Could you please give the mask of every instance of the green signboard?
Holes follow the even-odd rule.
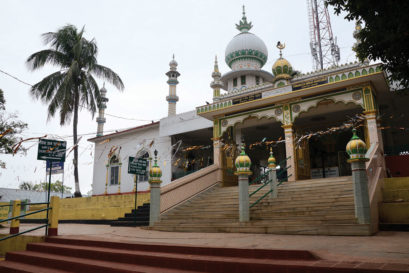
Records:
[[[63,162],[65,161],[66,149],[67,145],[66,141],[61,141],[46,139],[40,139],[38,147],[38,151],[37,158],[39,160],[58,161]]]
[[[141,158],[129,157],[128,168],[128,172],[129,174],[146,175],[146,171],[148,164],[147,160],[145,158]]]

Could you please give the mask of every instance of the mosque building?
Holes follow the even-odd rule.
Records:
[[[261,175],[267,166],[270,148],[273,152],[282,178],[291,181],[343,176],[351,176],[351,169],[345,147],[351,137],[352,126],[357,128],[357,133],[365,142],[368,148],[377,146],[383,151],[392,146],[407,145],[404,139],[398,135],[382,131],[381,115],[388,115],[397,108],[406,109],[393,95],[385,73],[378,64],[361,63],[355,62],[301,75],[285,57],[285,43],[277,42],[279,53],[273,66],[263,70],[268,58],[268,49],[263,40],[251,32],[253,25],[247,18],[243,8],[243,15],[236,27],[239,32],[227,45],[224,60],[231,70],[221,74],[216,57],[210,86],[213,90],[213,101],[184,113],[177,113],[177,85],[180,74],[177,70],[178,64],[174,57],[169,64],[168,78],[169,92],[166,98],[168,105],[168,115],[159,121],[110,134],[103,134],[104,114],[107,100],[105,87],[101,90],[104,99],[99,112],[97,136],[88,140],[95,143],[93,178],[93,195],[125,194],[133,192],[137,180],[139,192],[149,190],[148,175],[128,175],[129,157],[144,158],[151,162],[155,150],[158,150],[158,164],[162,171],[162,186],[181,185],[191,177],[198,179],[211,175],[213,181],[225,186],[237,185],[237,178],[234,174],[234,161],[240,153],[240,147],[244,143],[246,154],[251,158],[253,177]]]

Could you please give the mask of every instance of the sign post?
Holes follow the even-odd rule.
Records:
[[[45,139],[40,139],[38,147],[38,151],[37,158],[39,160],[47,160],[47,168],[49,165],[49,179],[48,188],[47,203],[47,207],[46,216],[48,222],[49,209],[50,201],[51,179],[52,172],[55,162],[59,163],[65,161],[66,147],[66,141],[61,141]],[[48,226],[47,224],[45,233],[48,234]],[[58,165],[60,164],[55,164]]]
[[[145,158],[141,158],[129,157],[128,166],[128,173],[130,174],[134,174],[135,176],[135,201],[134,210],[136,213],[137,205],[137,176],[140,175],[146,175],[146,169],[148,164],[146,159]]]

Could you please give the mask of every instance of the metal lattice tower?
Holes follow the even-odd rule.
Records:
[[[331,26],[330,19],[327,7],[325,5],[324,0],[307,0],[308,12],[309,17],[310,35],[310,44],[311,52],[313,60],[313,68],[317,70],[326,68],[335,65],[337,65],[340,59],[340,50],[337,44],[336,36],[334,40]]]

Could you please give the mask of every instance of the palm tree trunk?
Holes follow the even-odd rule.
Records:
[[[73,161],[74,167],[75,190],[74,195],[76,197],[80,197],[82,196],[80,190],[79,184],[78,165],[78,152],[77,137],[77,130],[78,118],[79,98],[79,94],[78,87],[75,91],[74,105],[74,109],[73,130],[73,141],[74,145],[76,145],[74,148],[74,157]]]

